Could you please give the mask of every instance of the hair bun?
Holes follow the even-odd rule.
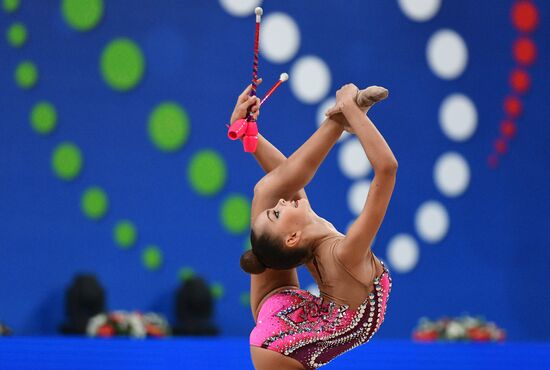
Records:
[[[246,272],[250,274],[259,274],[265,271],[266,267],[257,257],[252,250],[249,250],[243,254],[240,259],[240,265],[242,269]]]

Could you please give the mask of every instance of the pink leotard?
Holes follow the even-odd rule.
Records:
[[[374,279],[373,288],[361,305],[356,310],[350,310],[348,305],[339,305],[332,301],[312,294],[307,291],[299,289],[287,289],[270,296],[263,304],[258,315],[257,324],[250,334],[250,345],[272,350],[293,358],[297,360],[307,369],[314,369],[326,364],[336,357],[370,340],[383,322],[392,282],[387,267],[382,263],[384,270],[382,274]]]

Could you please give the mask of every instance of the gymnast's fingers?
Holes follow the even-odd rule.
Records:
[[[341,107],[337,104],[334,105],[334,106],[330,108],[325,112],[325,116],[329,117],[337,113],[341,112]]]
[[[244,118],[245,117],[248,110],[255,102],[255,97],[247,96],[243,102],[237,106],[236,110],[237,114],[240,118]]]
[[[251,108],[251,113],[252,113],[254,118],[256,119],[259,115],[260,111],[260,100],[258,97],[254,97],[254,103],[252,107]]]
[[[251,108],[251,112],[257,112],[259,110],[260,106],[260,99],[257,97],[253,97],[252,100],[253,100],[253,104]]]
[[[252,89],[252,84],[249,84],[243,91],[239,96],[237,105],[238,104],[240,104],[246,101],[246,98],[250,95],[251,87]],[[261,84],[262,80],[262,78],[260,78],[256,81],[256,85],[259,86]]]

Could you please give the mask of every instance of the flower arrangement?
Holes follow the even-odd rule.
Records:
[[[467,315],[456,318],[452,318],[444,317],[436,321],[432,321],[425,317],[421,318],[418,325],[414,330],[412,336],[414,340],[423,342],[442,341],[470,341],[477,342],[504,341],[506,337],[505,331],[492,322],[488,322],[482,317],[474,317]]]
[[[93,337],[103,337],[105,338],[117,336],[126,336],[135,338],[160,337],[167,337],[170,333],[170,329],[165,318],[160,315],[153,313],[147,313],[143,314],[139,312],[113,311],[115,312],[98,314],[90,319],[87,326],[87,335]]]

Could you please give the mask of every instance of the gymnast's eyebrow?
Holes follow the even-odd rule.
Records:
[[[269,210],[266,210],[266,215],[268,219],[272,222],[274,221],[270,219],[272,218],[269,217]]]

